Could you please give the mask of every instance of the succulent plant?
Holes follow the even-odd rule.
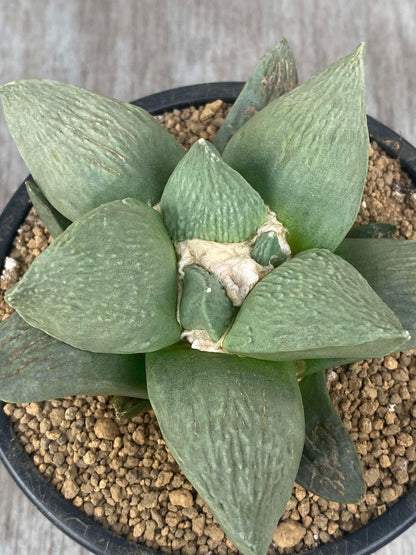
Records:
[[[126,417],[152,404],[163,435],[178,464],[206,502],[230,539],[246,555],[265,553],[296,481],[311,491],[337,502],[358,503],[365,489],[360,462],[348,434],[331,403],[326,386],[325,369],[416,347],[416,242],[391,239],[391,227],[360,228],[347,238],[360,206],[367,169],[369,138],[366,126],[363,45],[298,87],[293,55],[284,39],[260,61],[220,129],[215,146],[201,138],[186,152],[144,109],[50,80],[20,80],[0,87],[8,127],[34,179],[26,184],[33,203],[55,239],[5,297],[16,312],[0,325],[0,398],[13,402],[39,401],[72,394],[113,395],[118,412]]]

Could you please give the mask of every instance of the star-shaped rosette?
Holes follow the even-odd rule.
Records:
[[[235,546],[247,555],[265,553],[296,481],[318,494],[343,503],[357,503],[365,492],[361,466],[353,445],[328,397],[324,369],[365,358],[375,358],[416,346],[416,242],[347,237],[360,207],[367,170],[369,136],[366,124],[363,45],[298,87],[293,55],[284,39],[260,61],[220,130],[215,146],[201,139],[187,152],[143,109],[71,86],[49,80],[22,80],[0,87],[8,127],[34,179],[27,185],[31,199],[55,240],[35,261],[21,280],[5,294],[7,302],[17,311],[0,326],[0,398],[14,402],[36,401],[76,394],[113,395],[150,401],[169,449]]]

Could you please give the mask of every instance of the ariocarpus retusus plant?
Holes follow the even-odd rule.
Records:
[[[369,140],[365,115],[364,45],[298,87],[294,60],[285,40],[260,61],[219,132],[215,146],[201,139],[187,153],[144,109],[50,80],[21,80],[0,87],[8,127],[32,175],[28,188],[32,201],[55,240],[8,293],[5,300],[17,311],[0,326],[0,398],[15,402],[38,401],[72,394],[115,395],[119,407],[141,407],[148,398],[167,444],[185,475],[204,499],[229,538],[246,555],[264,555],[295,482],[330,500],[355,503],[364,495],[362,471],[354,446],[329,400],[325,379],[325,368],[415,347],[416,242],[381,238],[346,238],[360,207],[367,170]],[[365,227],[355,237],[369,232]]]

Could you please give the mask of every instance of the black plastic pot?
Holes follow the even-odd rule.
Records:
[[[156,553],[148,548],[130,542],[105,529],[61,496],[44,478],[37,469],[14,434],[11,423],[2,409],[4,403],[0,403],[0,458],[20,488],[42,513],[61,530],[80,544],[94,553],[100,555],[117,553],[119,555]],[[369,555],[394,539],[416,521],[416,485],[412,489],[382,515],[354,533],[347,534],[337,541],[314,549],[307,555]],[[212,83],[178,88],[151,95],[133,102],[155,115],[177,108],[193,105],[197,106],[219,98],[232,103],[244,84],[236,81],[227,83]],[[398,135],[369,116],[368,123],[370,134],[390,156],[400,159],[403,168],[409,175],[416,187],[416,149]],[[29,200],[23,183],[9,202],[0,218],[0,268],[3,267],[5,257],[8,253],[17,230],[25,218],[30,207]]]

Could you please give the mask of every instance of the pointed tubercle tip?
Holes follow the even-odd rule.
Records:
[[[14,86],[17,82],[16,80],[6,83],[2,84],[0,84],[0,95],[4,94],[5,93],[10,90],[10,88]]]
[[[366,51],[366,44],[363,40],[358,46],[355,51],[355,54],[364,58]]]

